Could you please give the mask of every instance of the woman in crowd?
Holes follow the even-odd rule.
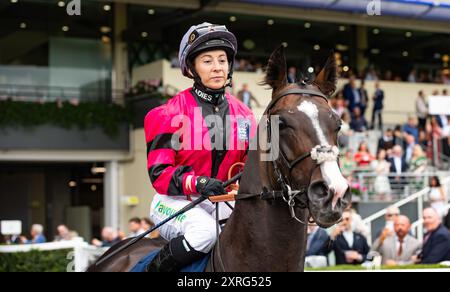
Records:
[[[389,181],[388,176],[390,169],[390,163],[386,159],[386,151],[381,148],[377,155],[377,160],[372,161],[371,165],[372,169],[376,172],[377,176],[375,179],[374,185],[375,193],[379,196],[380,200],[388,200],[387,196],[389,196],[391,192],[391,189]]]
[[[358,150],[354,157],[354,159],[358,166],[363,168],[369,166],[371,162],[375,159],[373,155],[369,152],[368,148],[367,143],[363,141],[363,142],[360,143]]]
[[[445,192],[443,187],[440,182],[439,177],[435,176],[430,178],[430,187],[429,198],[431,202],[431,207],[436,210],[440,217],[442,218],[445,216],[446,212],[446,208],[447,200]]]

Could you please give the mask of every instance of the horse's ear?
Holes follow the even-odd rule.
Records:
[[[287,68],[285,55],[284,50],[284,46],[280,45],[271,55],[269,59],[268,64],[266,68],[266,73],[264,81],[263,80],[262,85],[268,85],[272,88],[274,92],[282,88],[287,85],[288,81],[287,80]]]
[[[337,69],[335,57],[333,51],[331,51],[329,56],[323,68],[318,74],[313,82],[313,84],[317,86],[323,94],[324,93],[328,98],[334,93],[336,89],[337,79]]]

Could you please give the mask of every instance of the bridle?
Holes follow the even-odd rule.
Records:
[[[309,157],[316,163],[316,167],[326,161],[338,161],[339,150],[336,146],[326,145],[317,145],[309,151],[290,161],[286,157],[281,148],[279,150],[279,154],[280,159],[272,159],[272,163],[277,179],[278,184],[281,186],[281,190],[269,190],[264,186],[262,192],[249,194],[239,193],[235,196],[235,200],[250,199],[248,198],[259,197],[264,200],[274,200],[281,197],[288,205],[290,211],[291,217],[302,224],[307,225],[312,222],[304,222],[295,215],[295,208],[306,209],[308,206],[308,199],[307,195],[308,189],[308,185],[293,190],[289,179],[282,174],[280,166],[288,169],[289,176],[295,166]],[[267,140],[268,145],[272,142],[271,121],[271,111],[276,104],[284,97],[292,94],[316,96],[323,98],[328,103],[327,97],[322,93],[315,90],[296,88],[291,88],[276,94],[272,99],[265,111],[266,122]],[[217,250],[213,247],[212,256],[212,270],[215,271],[215,253],[217,253],[222,272],[226,270],[221,255],[219,241],[218,239],[216,243]],[[219,218],[219,204],[216,204],[216,218]],[[216,224],[216,231],[219,236],[219,224]],[[277,164],[279,160],[281,164]]]
[[[295,208],[306,209],[308,201],[307,193],[308,189],[308,185],[302,186],[297,189],[292,189],[292,184],[289,179],[290,174],[296,165],[302,162],[309,157],[315,162],[317,167],[325,161],[337,161],[339,153],[337,146],[325,145],[317,145],[309,151],[303,154],[291,161],[288,160],[282,149],[279,149],[279,159],[272,159],[272,163],[277,180],[277,183],[281,186],[281,190],[269,190],[265,186],[260,194],[243,194],[239,193],[236,197],[237,200],[249,198],[257,196],[265,200],[282,198],[288,205],[292,218],[303,224],[309,224],[296,217]],[[322,93],[316,90],[296,88],[291,88],[277,93],[272,99],[265,112],[266,121],[267,141],[269,145],[272,141],[272,135],[271,112],[274,106],[285,96],[293,94],[315,96],[321,97],[328,103],[327,97]],[[287,178],[281,171],[282,168],[287,169],[289,175]]]

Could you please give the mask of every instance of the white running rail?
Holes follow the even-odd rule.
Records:
[[[107,248],[98,248],[87,243],[82,241],[73,240],[73,241],[54,242],[38,244],[10,245],[0,245],[0,253],[9,253],[28,252],[32,250],[48,251],[55,250],[73,250],[67,253],[67,259],[70,260],[66,270],[68,272],[84,272],[89,266],[91,264],[106,251]]]

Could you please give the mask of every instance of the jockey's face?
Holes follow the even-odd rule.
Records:
[[[196,73],[200,76],[202,84],[205,86],[212,89],[219,89],[224,87],[226,83],[229,69],[229,65],[228,61],[227,56],[224,50],[215,50],[211,51],[208,51],[201,53],[196,57],[194,61]]]

